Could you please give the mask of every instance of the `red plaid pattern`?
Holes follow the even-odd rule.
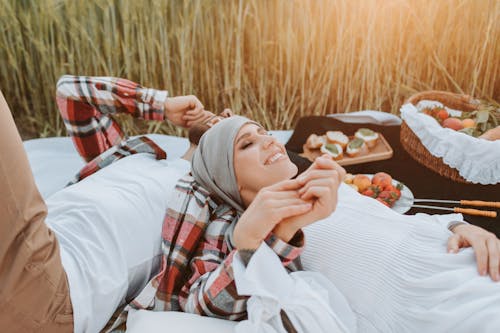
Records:
[[[247,297],[239,296],[236,290],[232,267],[233,256],[236,252],[232,243],[233,228],[237,217],[236,211],[228,205],[218,203],[211,198],[208,192],[197,184],[190,174],[178,181],[174,194],[170,200],[162,231],[164,259],[161,271],[153,280],[153,286],[157,289],[155,309],[182,311],[232,320],[240,320],[246,318],[246,305]],[[298,270],[300,266],[299,256],[303,248],[303,234],[299,239],[297,246],[286,243],[271,234],[265,241],[278,255],[286,268],[292,271]]]
[[[68,133],[71,137],[78,152],[88,163],[76,176],[70,184],[80,180],[121,158],[136,153],[150,153],[155,155],[157,159],[166,159],[166,153],[157,145],[146,137],[142,137],[131,139],[125,136],[119,125],[111,116],[117,113],[126,113],[138,118],[162,121],[164,120],[164,106],[168,93],[164,91],[145,88],[134,82],[124,79],[108,77],[93,77],[64,75],[60,78],[57,84],[56,98],[58,107]]]
[[[235,249],[232,242],[232,236],[238,213],[227,204],[216,202],[205,189],[199,186],[190,174],[180,179],[170,200],[162,231],[162,246],[163,254],[161,271],[129,306],[138,309],[153,309],[159,311],[181,311],[231,320],[241,320],[247,318],[246,305],[248,297],[238,295],[234,279],[232,266]],[[286,243],[272,234],[267,237],[265,241],[276,253],[287,270],[294,271],[301,269],[300,256],[305,242],[301,232],[294,238],[295,244]],[[112,327],[116,327],[125,320],[127,308],[118,318]]]

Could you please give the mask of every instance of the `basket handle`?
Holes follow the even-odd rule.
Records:
[[[478,109],[479,102],[470,96],[454,93],[443,91],[439,91],[433,90],[431,91],[425,91],[417,93],[413,95],[408,98],[407,102],[415,105],[422,100],[432,100],[440,102],[446,106],[451,108],[460,110],[465,111],[473,111]]]

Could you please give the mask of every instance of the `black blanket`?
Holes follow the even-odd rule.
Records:
[[[364,127],[382,133],[393,149],[394,153],[391,159],[354,165],[345,167],[348,172],[354,174],[362,173],[373,174],[382,171],[389,173],[395,179],[404,183],[413,193],[416,198],[459,200],[464,199],[469,200],[500,201],[500,184],[492,185],[479,185],[459,183],[441,176],[415,161],[404,149],[400,142],[400,126],[383,126],[371,124],[359,124],[345,123],[329,117],[311,116],[300,119],[286,147],[291,154],[292,161],[299,166],[299,172],[305,170],[310,164],[308,160],[296,155],[302,152],[302,147],[309,135],[314,133],[320,135],[330,130],[341,130],[347,135],[353,134],[357,129]],[[500,217],[492,218],[464,215],[465,220],[493,232],[500,238]],[[414,214],[419,212],[443,214],[445,211],[412,208],[407,214]],[[493,208],[479,208],[487,210],[496,210]],[[449,208],[455,205],[448,205]]]

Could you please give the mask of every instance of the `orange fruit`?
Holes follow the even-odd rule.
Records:
[[[365,191],[371,184],[371,182],[370,178],[365,175],[361,175],[359,174],[355,176],[352,183],[358,187],[358,191],[361,192]]]
[[[459,118],[448,118],[444,120],[442,124],[443,127],[448,128],[455,130],[461,130],[463,127],[463,125]]]
[[[462,120],[462,124],[464,128],[471,128],[475,127],[475,121],[473,119],[467,118]]]
[[[378,185],[383,188],[384,188],[391,185],[392,183],[392,177],[388,174],[383,172],[379,172],[375,174],[372,179],[372,184],[377,185]]]

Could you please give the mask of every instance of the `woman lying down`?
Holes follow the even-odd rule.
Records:
[[[484,230],[465,223],[457,223],[461,216],[401,215],[343,185],[344,170],[329,158],[321,157],[305,172],[295,179],[296,167],[288,158],[284,146],[271,137],[262,126],[243,117],[236,116],[221,121],[204,134],[192,160],[192,173],[178,181],[175,194],[170,202],[163,230],[164,261],[162,271],[149,286],[156,288],[155,310],[178,310],[239,321],[249,316],[250,326],[238,326],[242,332],[253,325],[263,331],[273,326],[276,331],[303,332],[333,331],[334,325],[340,331],[381,332],[403,332],[428,330],[434,332],[469,332],[474,331],[491,332],[500,330],[499,248],[500,241]],[[299,258],[302,253],[305,269],[323,273],[335,287],[326,283],[322,292],[320,287],[322,277],[296,276],[292,279],[283,276],[284,269],[293,272],[301,269]],[[338,291],[345,296],[350,308],[341,300],[331,299],[332,295],[341,298]],[[133,306],[142,307],[138,301]],[[291,290],[282,290],[287,285]]]
[[[288,158],[283,147],[258,124],[240,116],[222,120],[204,135],[192,161],[192,173],[178,181],[163,225],[151,221],[162,221],[171,187],[190,167],[181,161],[160,160],[141,154],[124,158],[47,199],[49,214],[45,223],[46,208],[33,181],[20,139],[4,99],[0,96],[0,150],[5,158],[0,158],[0,213],[0,327],[17,331],[94,332],[101,330],[117,306],[126,302],[132,307],[160,310],[178,310],[233,320],[249,319],[236,328],[243,332],[251,330],[264,332],[268,329],[306,332],[337,331],[415,331],[428,328],[431,332],[456,331],[498,331],[500,288],[498,282],[499,241],[489,233],[475,226],[454,224],[458,216],[402,216],[340,184],[345,171],[331,160],[321,157],[305,173],[291,181],[297,170]],[[94,150],[86,125],[82,133],[74,130],[84,117],[94,119],[87,106],[78,114],[75,102],[88,100],[79,98],[61,101],[70,117],[64,122]],[[106,125],[102,133],[114,134],[111,138],[95,140],[100,146],[117,141],[117,134],[100,115],[101,121],[92,123]],[[121,149],[89,166],[100,166],[109,156],[113,159],[122,150],[125,157],[131,150]],[[126,92],[120,99],[142,90],[128,89],[128,83],[118,81]],[[161,271],[146,258],[161,256]],[[320,273],[300,273],[300,255],[306,269]],[[139,296],[135,297],[151,275],[156,275]],[[139,140],[133,148],[138,151],[145,143]],[[73,78],[68,78],[68,86],[77,86]],[[144,107],[150,114],[157,109]],[[136,102],[125,104],[135,109]],[[469,245],[475,249],[458,250]],[[90,101],[96,105],[94,92]]]

